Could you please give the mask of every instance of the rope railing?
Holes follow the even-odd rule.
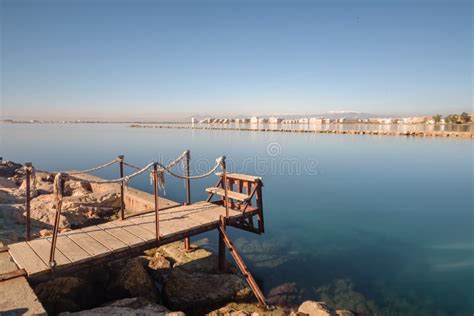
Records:
[[[154,186],[154,197],[156,224],[156,239],[160,239],[159,230],[159,199],[158,197],[159,193],[158,188],[160,185],[164,188],[164,174],[167,173],[177,178],[187,180],[187,204],[191,204],[190,197],[190,189],[189,180],[196,179],[201,179],[213,174],[220,165],[225,175],[225,155],[216,159],[216,164],[208,171],[202,174],[196,175],[190,175],[189,170],[189,164],[190,156],[189,151],[186,150],[174,160],[166,165],[156,161],[152,161],[141,168],[135,166],[124,162],[123,155],[112,161],[97,167],[81,171],[63,172],[57,172],[54,179],[53,191],[56,208],[55,221],[51,245],[50,258],[50,267],[53,268],[56,264],[54,257],[55,257],[56,242],[59,229],[59,222],[62,205],[64,184],[66,180],[82,181],[97,184],[106,184],[121,183],[121,219],[124,220],[124,206],[123,191],[124,185],[128,185],[129,180],[138,176],[150,170]],[[120,162],[120,171],[121,177],[109,180],[103,179],[85,179],[73,175],[87,173],[107,167],[117,162]],[[186,157],[187,166],[186,169],[186,175],[180,175],[170,170],[175,166]],[[137,170],[129,175],[123,176],[123,168],[124,164]],[[228,216],[228,202],[227,191],[225,187],[225,194],[226,216]]]

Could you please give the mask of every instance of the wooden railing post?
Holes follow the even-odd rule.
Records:
[[[28,162],[29,163],[25,163],[25,167],[26,195],[26,202],[25,200],[26,206],[26,239],[28,242],[31,238],[31,213],[30,209],[31,209],[30,203],[31,199],[31,191],[30,189],[31,185],[31,181],[32,163]]]
[[[154,197],[155,217],[155,222],[156,236],[156,240],[159,240],[160,235],[159,234],[159,196],[158,179],[158,175],[157,166],[156,162],[153,166],[153,172],[154,192]]]
[[[56,266],[55,257],[55,253],[57,240],[58,230],[59,232],[60,217],[62,205],[63,192],[64,188],[64,184],[61,173],[58,173],[55,178],[53,191],[55,195],[56,209],[55,220],[53,234],[51,242],[50,257],[49,264],[51,269]]]
[[[124,195],[124,183],[125,182],[121,181],[120,196],[121,203],[120,216],[121,220],[124,220],[125,218],[124,212],[125,208]],[[118,156],[119,162],[119,166],[120,178],[123,178],[124,174],[124,170],[123,166],[124,160],[124,155],[120,155]]]
[[[191,151],[187,150],[185,159],[186,163],[186,168],[185,173],[188,178],[184,181],[186,181],[186,203],[187,205],[191,205],[191,200],[190,177],[189,179],[190,173],[190,158],[191,160],[190,152]],[[184,247],[185,251],[192,251],[190,237],[186,237],[184,240]]]
[[[229,216],[229,208],[228,191],[228,187],[227,174],[225,156],[223,156],[222,164],[223,176],[223,182],[224,196],[224,200],[226,212],[226,218],[230,217]]]

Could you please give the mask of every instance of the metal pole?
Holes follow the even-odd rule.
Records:
[[[125,219],[124,212],[125,207],[124,196],[124,183],[125,182],[121,181],[121,186],[120,190],[121,204],[120,216],[121,220],[123,220]],[[118,157],[119,161],[120,173],[120,178],[123,178],[124,174],[123,170],[124,156],[125,155],[119,155]]]
[[[56,207],[55,221],[52,239],[51,241],[50,258],[49,262],[50,268],[54,268],[56,266],[55,257],[55,252],[57,240],[57,237],[59,229],[60,215],[62,206],[63,188],[64,190],[63,181],[61,176],[60,174],[56,177],[58,177],[57,188],[58,192],[56,192],[57,196],[56,197],[57,200]]]
[[[191,204],[191,200],[190,183],[190,177],[189,179],[190,173],[190,158],[191,160],[190,152],[191,151],[187,150],[186,155],[186,176],[189,177],[185,180],[186,182],[186,204],[189,205]],[[184,240],[184,247],[185,251],[192,251],[191,246],[190,237],[186,237]]]
[[[154,198],[155,214],[156,236],[156,240],[159,240],[159,204],[158,193],[159,195],[158,186],[158,179],[157,164],[155,163],[153,167],[153,171],[154,191]]]
[[[31,194],[30,190],[31,182],[31,173],[32,163],[25,163],[26,175],[25,174],[26,180],[26,239],[28,242],[31,238],[31,217],[30,206]]]
[[[230,217],[229,216],[229,204],[228,195],[227,180],[227,176],[226,165],[225,156],[224,156],[222,161],[223,179],[224,196],[225,202],[226,214],[226,218]]]
[[[218,267],[221,272],[225,272],[226,268],[225,263],[225,254],[226,248],[224,238],[224,236],[220,229],[218,229],[219,234],[218,253]],[[222,216],[220,216],[219,224],[223,231],[225,231],[225,218]]]
[[[191,151],[187,150],[186,157],[186,176],[188,177],[186,180],[186,184],[187,200],[187,204],[189,205],[191,204],[191,200],[190,183],[190,177],[189,179],[190,173],[190,158],[191,160],[190,152]]]

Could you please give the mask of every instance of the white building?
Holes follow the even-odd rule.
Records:
[[[258,123],[267,123],[268,121],[268,119],[264,118],[259,118],[258,121]]]
[[[300,118],[298,121],[298,123],[303,124],[307,124],[309,123],[309,119],[307,118]]]
[[[277,124],[282,122],[282,119],[280,118],[274,117],[270,117],[269,119],[269,123],[272,124]]]
[[[323,123],[323,119],[321,118],[315,117],[313,117],[309,119],[309,123],[312,124],[321,124]]]
[[[253,124],[257,124],[259,122],[259,118],[254,116],[255,117],[251,117],[250,119],[250,123]]]

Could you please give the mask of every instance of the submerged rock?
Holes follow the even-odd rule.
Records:
[[[297,287],[296,283],[292,282],[287,282],[289,283],[284,283],[278,286],[273,288],[269,291],[268,298],[268,303],[272,305],[284,306],[287,307],[294,306],[304,300],[304,292]]]
[[[212,308],[230,302],[237,302],[247,300],[251,295],[251,290],[247,285],[245,280],[240,276],[233,274],[212,274],[196,272],[190,272],[178,269],[172,271],[164,286],[164,298],[166,303],[172,308],[187,311],[199,308]]]
[[[185,314],[181,312],[171,312],[165,307],[151,302],[143,298],[127,298],[110,303],[93,309],[80,311],[81,312],[71,313],[68,312],[59,314],[60,315],[99,316],[97,315],[125,315],[148,316],[185,316]]]

